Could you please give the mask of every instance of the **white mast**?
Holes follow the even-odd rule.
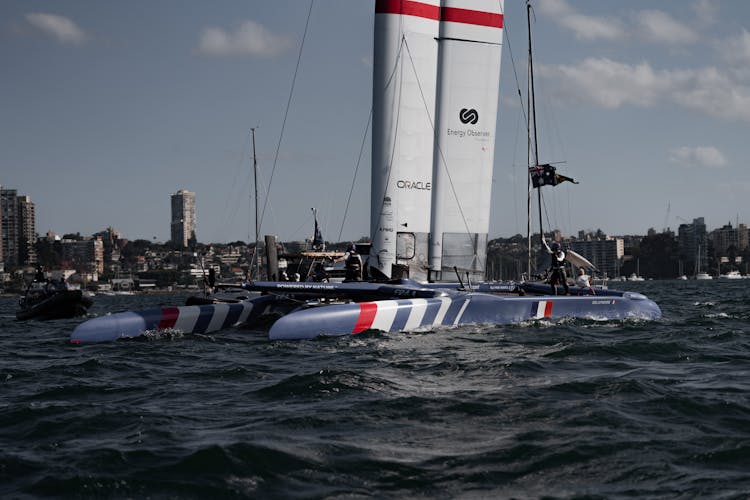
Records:
[[[484,279],[495,141],[503,28],[503,2],[495,0],[443,0],[439,41],[438,82],[433,177],[431,234],[429,259],[432,279],[439,280],[446,271],[451,273],[454,266],[472,275],[472,279]]]
[[[433,151],[433,122],[437,65],[437,38],[439,29],[440,9],[439,0],[407,1],[381,1],[376,2],[374,41],[371,224],[372,245],[369,261],[370,272],[386,278],[400,275],[399,263],[418,257],[417,245],[425,248],[429,231]],[[420,251],[423,269],[427,267],[426,248]]]
[[[377,0],[376,5],[374,42],[371,225],[372,246],[369,261],[370,273],[387,278],[407,276],[416,280],[439,279],[441,272],[455,266],[471,273],[473,279],[484,278],[499,81],[503,18],[503,0],[425,0],[421,1]]]

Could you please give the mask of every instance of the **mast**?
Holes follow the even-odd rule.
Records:
[[[535,99],[534,80],[533,57],[531,26],[530,18],[531,16],[531,7],[530,0],[527,0],[527,13],[528,35],[529,61],[530,84],[531,102],[531,112],[533,131],[534,166],[538,165],[539,161],[538,149],[537,128]],[[543,238],[541,199],[541,189],[537,187],[538,199],[540,237]]]
[[[471,2],[464,0],[442,0],[441,5],[441,17],[438,44],[437,89],[435,113],[432,182],[430,238],[428,252],[430,278],[438,281],[456,268],[471,275],[472,280],[486,280],[486,252],[489,227],[492,177],[499,93],[504,18],[502,2]],[[468,10],[469,7],[482,7],[482,10]]]
[[[250,267],[255,266],[255,275],[256,279],[260,279],[259,262],[258,254],[259,248],[259,239],[258,196],[257,166],[257,162],[255,140],[255,132],[256,128],[251,128],[252,136],[253,158],[254,185],[255,215],[255,249],[253,255],[253,260]]]
[[[533,158],[529,157],[528,165],[538,166],[539,160],[538,150],[537,129],[534,84],[533,56],[531,23],[531,1],[527,0],[528,59],[529,69],[529,88],[527,97],[529,113],[528,119],[531,123],[527,124],[528,142],[528,155],[530,155],[533,145]],[[528,251],[528,275],[530,278],[531,272],[531,198],[530,192],[531,176],[528,174],[527,186],[529,186],[529,194],[527,200],[527,212],[528,216],[527,223]],[[542,215],[541,187],[537,187],[537,195],[540,235],[540,241],[544,239]]]

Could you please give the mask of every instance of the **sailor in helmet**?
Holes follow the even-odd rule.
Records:
[[[564,286],[565,295],[569,295],[569,287],[565,270],[565,254],[562,250],[560,244],[557,242],[552,242],[551,247],[547,245],[546,240],[542,237],[542,243],[551,257],[551,274],[548,281],[551,286],[553,295],[557,295],[557,290],[556,286],[559,282]]]
[[[362,281],[362,271],[363,265],[361,257],[357,252],[355,243],[350,243],[344,256],[337,259],[334,262],[344,261],[345,269],[345,282],[354,281]]]

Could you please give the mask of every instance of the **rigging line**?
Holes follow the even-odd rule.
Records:
[[[504,22],[503,29],[503,36],[505,37],[506,43],[511,61],[511,65],[516,83],[516,88],[521,108],[522,113],[524,114],[524,118],[526,118],[526,109],[524,105],[522,94],[514,57],[513,54],[510,39],[508,26]],[[505,14],[501,7],[501,13]]]
[[[222,224],[220,229],[225,229],[235,227],[233,223],[239,208],[239,204],[244,199],[245,187],[250,181],[242,167],[245,162],[244,153],[244,149],[238,158],[232,183],[230,184],[233,188],[237,188],[241,179],[240,174],[244,180],[242,185],[239,191],[234,190],[230,190],[228,194],[225,198],[225,202],[222,214]],[[232,208],[230,213],[230,206]]]
[[[520,126],[518,126],[518,121],[520,121],[522,113],[518,113],[515,138],[514,139],[513,156],[511,165],[512,167],[511,171],[513,180],[512,184],[514,188],[513,191],[515,228],[518,228],[519,223],[518,218],[518,189],[515,189],[517,180],[516,179],[516,168],[517,170],[516,156],[518,148]],[[528,177],[528,165],[525,169]]]
[[[348,211],[354,188],[364,149],[368,131],[371,123],[373,112],[373,107],[371,106],[365,131],[363,137],[358,158],[347,201],[338,237],[338,241],[341,241],[341,238]]]
[[[461,218],[465,226],[467,235],[471,235],[471,233],[458,196],[456,192],[455,187],[447,167],[447,162],[441,148],[438,147],[438,152],[447,176],[448,182],[458,207]],[[435,133],[435,127],[433,118],[430,114],[419,78],[417,78],[417,83],[423,103],[433,134]],[[405,42],[406,49],[409,59],[416,76],[416,70],[413,59],[411,55],[408,43]],[[475,259],[477,256],[477,246],[476,241],[472,241],[472,243]]]
[[[296,238],[299,233],[301,232],[303,227],[308,226],[311,221],[310,216],[308,216],[308,218],[303,221],[297,228],[294,232],[291,233],[292,238]]]
[[[402,95],[403,77],[400,80],[400,86],[397,96],[399,104],[396,108],[398,113],[395,120],[396,126],[393,135],[394,139],[392,143],[392,149],[390,153],[390,159],[388,165],[388,175],[383,186],[383,192],[378,194],[381,198],[380,213],[382,214],[385,201],[385,197],[393,170],[393,159],[395,155],[396,147],[396,137],[398,137],[398,133],[400,121],[400,110],[401,112],[400,100]],[[392,72],[384,88],[384,92],[392,84],[398,69],[399,65],[403,65],[402,58],[402,51],[405,44],[405,35],[402,34],[402,39],[395,60]],[[370,236],[371,242],[375,235],[381,229],[380,222],[383,218],[378,216],[378,227],[371,228],[372,232]],[[377,168],[373,164],[371,168]],[[403,68],[400,73],[403,75]]]
[[[315,1],[311,0],[304,31],[297,60],[292,82],[282,123],[281,131],[277,145],[274,158],[272,170],[270,175],[266,197],[261,214],[259,227],[261,227],[264,219],[266,210],[270,197],[270,190],[272,181],[277,165],[280,149],[293,95],[302,55],[310,21],[312,9]]]

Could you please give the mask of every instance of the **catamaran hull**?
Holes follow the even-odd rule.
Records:
[[[618,297],[510,297],[505,297],[478,293],[466,293],[454,296],[425,299],[413,299],[391,300],[335,305],[297,311],[283,317],[274,323],[269,332],[269,338],[273,340],[294,340],[311,339],[321,336],[337,336],[355,334],[368,330],[391,332],[429,330],[434,328],[478,324],[511,324],[544,319],[555,321],[567,318],[581,318],[599,320],[613,320],[636,319],[653,320],[661,317],[661,311],[654,302],[639,294],[628,294]]]
[[[272,322],[268,335],[271,340],[297,340],[356,334],[369,330],[391,332],[429,330],[434,328],[476,324],[509,324],[542,319],[584,318],[602,320],[640,319],[649,320],[661,318],[661,311],[655,303],[639,293],[607,291],[607,295],[571,296],[532,295],[520,296],[511,294],[517,285],[507,284],[495,293],[470,292],[446,288],[429,288],[406,280],[401,284],[388,285],[368,283],[330,284],[291,284],[272,282],[258,282],[246,284],[245,289],[265,294],[235,303],[174,307],[113,314],[92,319],[79,325],[71,335],[71,343],[101,342],[136,337],[145,333],[171,329],[187,333],[208,333],[232,326],[242,325],[260,327]],[[347,297],[355,300],[341,303]]]
[[[149,332],[172,330],[188,333],[208,333],[247,323],[265,301],[263,296],[256,299],[233,303],[173,307],[116,313],[91,319],[77,326],[71,335],[70,342],[76,344],[80,343],[103,342],[137,337]]]

